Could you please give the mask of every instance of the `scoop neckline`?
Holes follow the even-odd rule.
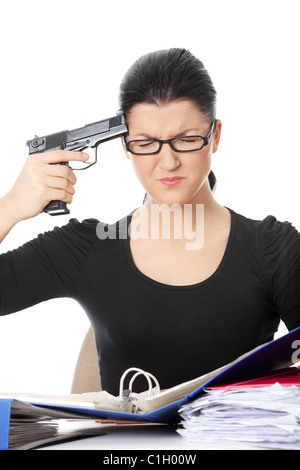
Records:
[[[231,219],[230,228],[229,234],[226,246],[223,256],[217,268],[209,277],[202,281],[193,284],[187,285],[178,285],[166,284],[156,280],[148,276],[141,271],[136,265],[133,259],[130,244],[130,225],[132,217],[134,211],[130,213],[127,217],[127,236],[124,240],[124,244],[128,262],[130,267],[139,277],[145,281],[154,285],[160,288],[166,289],[177,290],[186,290],[198,288],[202,287],[214,280],[221,272],[224,268],[228,259],[232,246],[234,238],[236,227],[236,213],[231,209],[226,207],[229,211],[231,215]]]

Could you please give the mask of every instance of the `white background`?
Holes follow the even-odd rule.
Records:
[[[186,47],[202,60],[211,75],[218,93],[218,116],[223,122],[222,141],[212,164],[219,183],[215,195],[219,202],[249,217],[262,218],[272,213],[280,220],[289,220],[300,230],[299,193],[299,131],[300,93],[299,46],[300,42],[298,0],[225,0],[202,1],[152,0],[148,2],[133,1],[75,0],[13,0],[1,3],[0,12],[1,76],[0,96],[1,112],[0,195],[4,195],[11,187],[23,165],[28,151],[25,142],[36,134],[41,135],[82,126],[114,115],[118,108],[119,83],[128,68],[139,56],[154,50],[172,47]],[[0,319],[0,391],[32,391],[42,393],[68,393],[79,348],[89,325],[85,314],[75,302],[68,299],[50,301]],[[56,219],[44,214],[16,226],[1,245],[1,252],[17,247],[41,232],[66,223],[71,216],[81,220],[90,217],[113,223],[141,204],[144,193],[122,151],[121,144],[119,140],[100,146],[98,165],[77,175],[76,197],[71,207],[71,215]]]

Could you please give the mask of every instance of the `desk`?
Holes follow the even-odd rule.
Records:
[[[62,443],[57,443],[53,445],[38,449],[41,450],[128,450],[181,450],[185,451],[190,449],[199,450],[258,450],[255,447],[242,445],[220,445],[197,443],[192,443],[188,442],[184,439],[176,432],[176,428],[171,426],[152,426],[148,427],[129,429],[121,429],[110,431],[105,435],[90,437]]]

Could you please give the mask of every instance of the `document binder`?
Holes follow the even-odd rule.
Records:
[[[4,450],[8,449],[9,445],[10,422],[10,416],[12,399],[1,399],[0,402],[0,450]]]
[[[243,356],[232,363],[210,373],[162,392],[159,389],[159,384],[152,375],[139,369],[133,368],[135,374],[127,389],[124,385],[124,381],[127,371],[123,375],[120,382],[120,397],[113,397],[103,392],[110,402],[106,407],[101,407],[101,399],[98,404],[93,403],[93,407],[83,401],[91,396],[91,402],[96,394],[88,394],[70,395],[70,400],[63,403],[56,403],[50,400],[41,401],[37,397],[26,401],[35,406],[45,409],[54,410],[60,413],[68,413],[96,419],[137,422],[171,424],[178,424],[181,418],[179,412],[181,406],[200,396],[206,389],[232,383],[245,381],[254,377],[267,375],[273,372],[288,368],[293,372],[297,370],[294,366],[300,359],[300,327],[271,342],[259,347]],[[7,449],[10,424],[10,409],[12,401],[8,396],[2,398],[0,393],[0,449]],[[140,374],[144,374],[149,384],[148,397],[141,394],[136,394],[132,391],[134,378]],[[155,383],[154,389],[150,383],[150,379]]]

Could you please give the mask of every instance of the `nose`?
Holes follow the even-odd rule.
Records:
[[[178,157],[178,153],[173,150],[172,149],[169,144],[164,144],[162,147],[160,152],[158,156],[159,156],[159,164],[160,168],[166,171],[171,171],[178,168],[180,166],[180,162]]]

